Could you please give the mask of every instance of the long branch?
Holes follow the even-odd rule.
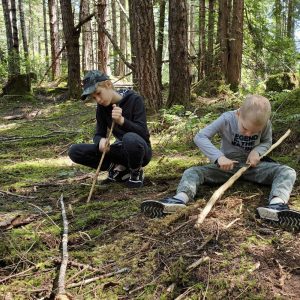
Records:
[[[63,225],[62,246],[62,259],[59,276],[58,283],[58,295],[61,295],[66,293],[65,288],[65,281],[66,271],[68,263],[68,251],[67,247],[68,239],[68,222],[67,218],[64,204],[63,199],[63,193],[60,197],[60,201],[62,213]]]

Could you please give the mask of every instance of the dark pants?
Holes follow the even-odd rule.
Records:
[[[111,163],[120,164],[124,166],[132,169],[136,169],[142,166],[147,165],[150,161],[152,156],[152,152],[151,148],[145,141],[145,140],[135,133],[129,132],[124,135],[122,141],[118,141],[110,145],[110,150],[105,155],[101,168],[101,170],[107,170]],[[68,154],[72,161],[76,163],[97,169],[102,154],[99,150],[98,144],[73,144],[70,148]]]

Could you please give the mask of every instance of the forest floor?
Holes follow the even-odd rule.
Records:
[[[234,184],[217,203],[199,230],[194,228],[195,218],[217,187],[205,185],[197,197],[200,208],[195,208],[192,203],[183,214],[167,216],[161,219],[149,219],[140,213],[140,203],[146,199],[159,199],[173,194],[184,170],[193,165],[206,164],[207,160],[192,143],[192,137],[198,128],[210,122],[223,111],[238,107],[239,99],[227,100],[217,99],[207,106],[202,98],[195,101],[190,113],[184,113],[178,107],[148,118],[154,153],[153,160],[145,169],[145,186],[140,189],[129,189],[120,184],[112,185],[101,185],[100,181],[107,175],[101,173],[91,203],[86,202],[95,171],[72,163],[66,154],[71,143],[90,142],[93,135],[95,119],[95,107],[76,101],[57,101],[59,90],[41,90],[32,97],[8,97],[0,98],[0,252],[0,299],[50,299],[55,292],[60,265],[61,219],[60,195],[63,194],[69,225],[69,264],[67,270],[67,291],[77,299],[287,299],[300,299],[300,234],[287,229],[281,229],[256,218],[255,208],[266,204],[270,188],[241,181]],[[271,156],[278,161],[293,166],[299,175],[300,90],[288,93],[283,93],[272,101],[274,112],[274,140],[278,139],[289,127],[293,133]],[[300,209],[300,189],[298,178],[290,202],[292,207]],[[84,281],[103,274],[100,279],[90,283]]]

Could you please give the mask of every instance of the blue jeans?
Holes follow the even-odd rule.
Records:
[[[285,165],[274,162],[268,162],[262,161],[257,166],[252,168],[250,167],[240,178],[251,182],[268,185],[271,185],[271,191],[269,197],[269,201],[274,197],[279,197],[287,203],[289,199],[296,178],[296,174],[295,170]],[[182,192],[186,193],[190,199],[193,199],[203,183],[221,184],[225,182],[245,164],[241,162],[235,166],[233,170],[227,171],[223,171],[216,164],[211,164],[204,166],[197,166],[189,168],[184,172],[177,189],[177,193]]]
[[[144,139],[135,133],[129,132],[124,135],[122,141],[117,141],[110,145],[110,150],[105,155],[101,168],[103,171],[108,169],[111,163],[120,164],[132,169],[136,169],[143,166],[147,165],[151,160],[152,154],[151,146],[146,143]],[[70,148],[68,154],[72,161],[76,163],[81,164],[93,168],[97,168],[102,155],[102,154],[99,150],[99,144],[73,144]]]

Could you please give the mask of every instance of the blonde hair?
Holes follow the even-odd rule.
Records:
[[[265,125],[268,121],[270,117],[271,113],[271,107],[270,103],[268,99],[262,96],[258,95],[247,95],[241,107],[240,108],[240,113],[242,118],[245,119],[251,119],[252,122],[256,125]]]
[[[98,88],[104,87],[105,84],[106,89],[109,85],[110,88],[114,90],[114,87],[112,82],[110,81],[112,80],[104,80],[106,81],[97,82],[96,85],[96,92],[98,87],[100,87]]]

